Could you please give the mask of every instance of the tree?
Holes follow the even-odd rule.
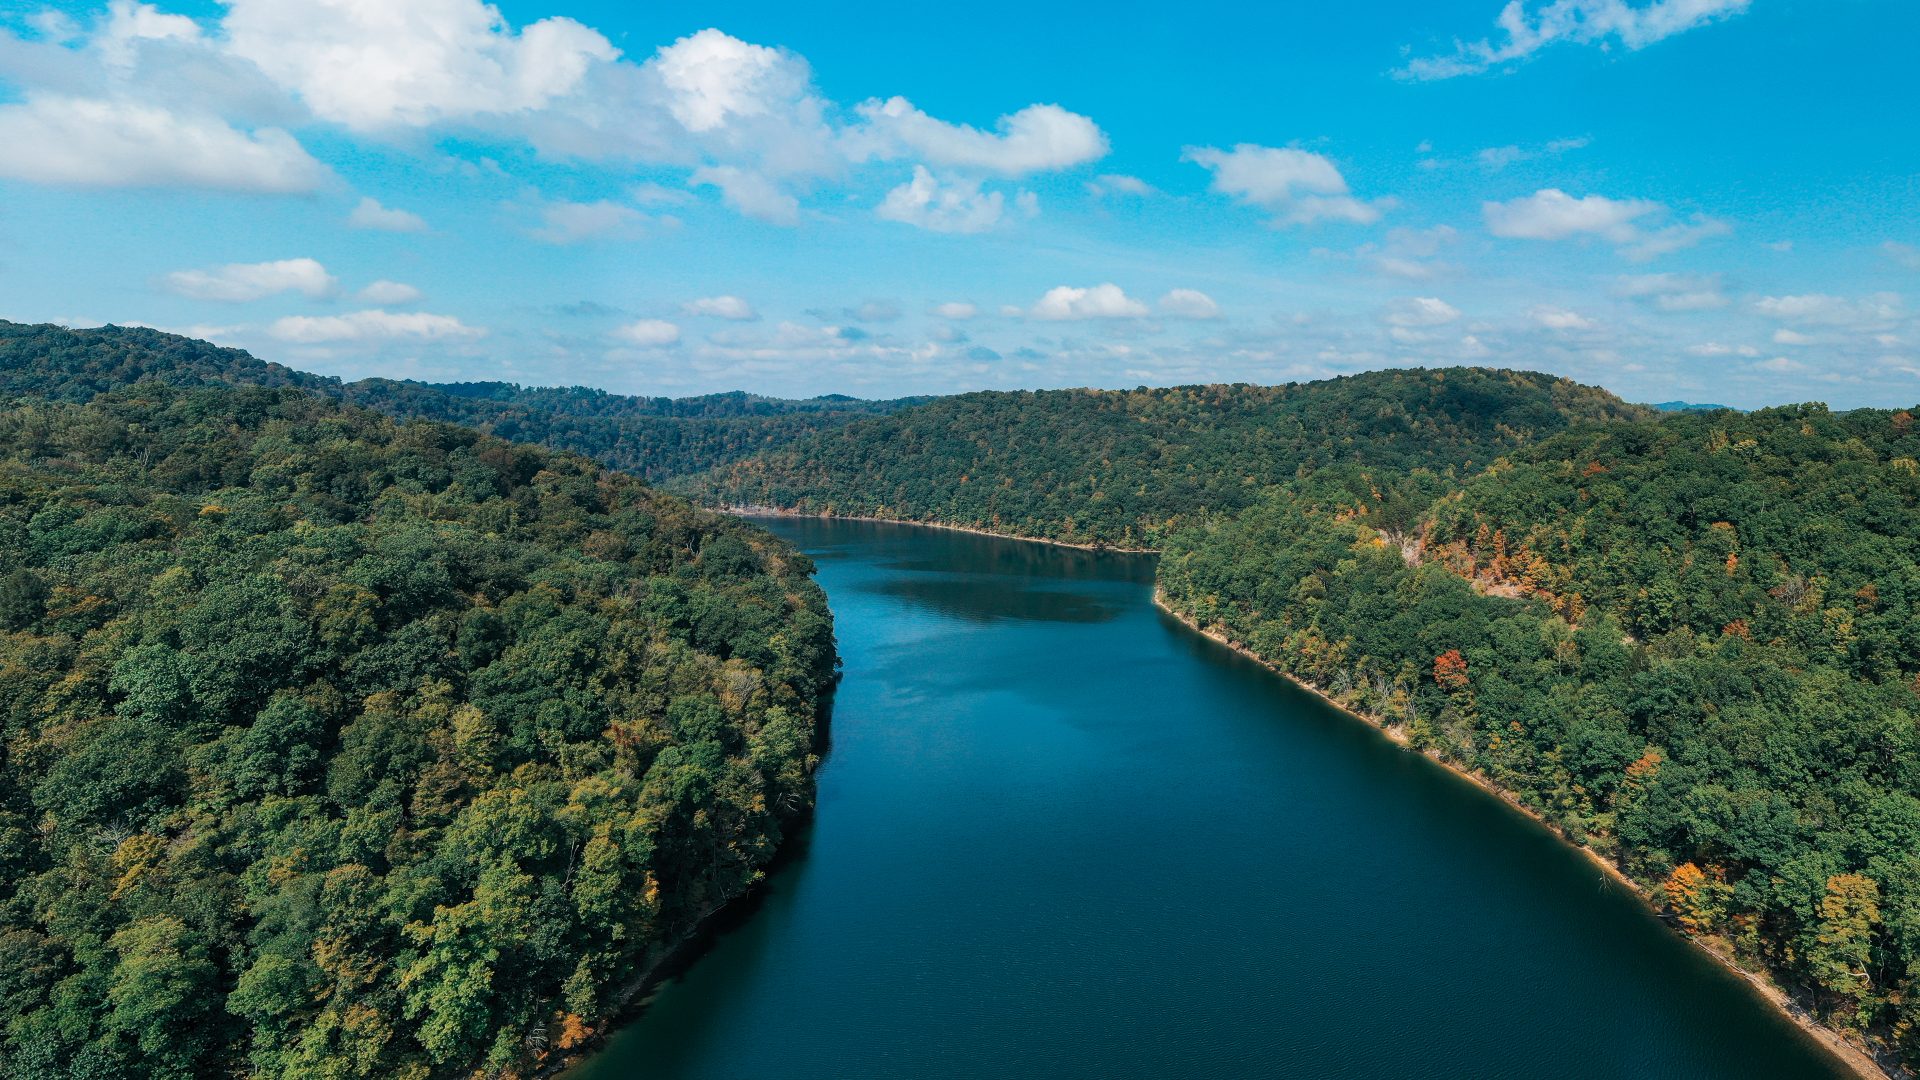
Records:
[[[1816,936],[1807,951],[1807,965],[1816,982],[1837,1002],[1854,1011],[1871,988],[1869,966],[1875,930],[1880,917],[1878,885],[1872,879],[1860,874],[1841,874],[1828,878],[1825,897],[1820,902]],[[1857,1024],[1858,1017],[1844,1017]]]

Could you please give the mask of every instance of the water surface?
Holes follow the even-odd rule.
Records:
[[[1152,562],[908,526],[792,518],[768,524],[818,559],[845,662],[814,824],[756,902],[572,1080],[844,1080],[863,1077],[1206,1078],[1822,1078],[1848,1075],[1805,1035],[1766,1008],[1748,987],[1679,940],[1588,861],[1500,803],[1164,616],[1151,607]]]

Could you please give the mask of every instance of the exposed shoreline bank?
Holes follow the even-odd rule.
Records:
[[[1909,1074],[1880,1064],[1867,1049],[1819,1021],[1799,1006],[1766,974],[1747,970],[1698,939],[1675,932],[1677,936],[1743,980],[1763,1001],[1813,1038],[1863,1080],[1901,1080]],[[1348,717],[1363,724],[1405,749],[1412,750],[1403,732],[1389,728],[1335,700],[1331,695],[1291,674],[1217,628],[1209,628],[1170,606],[1156,585],[1152,603],[1160,611],[1193,632],[1261,666]],[[1574,842],[1535,811],[1521,803],[1513,793],[1478,774],[1427,752],[1422,757],[1497,799],[1550,832],[1559,842],[1577,851],[1638,899],[1652,915],[1661,913],[1646,889],[1623,872],[1617,865],[1586,844]]]
[[[864,515],[848,515],[755,505],[722,505],[712,508],[719,512],[742,518],[815,518],[846,521],[859,521],[912,526],[958,532],[1009,540],[1015,540],[1077,550],[1123,554],[1160,554],[1159,549],[1119,547],[1102,543],[1084,544],[945,523]]]

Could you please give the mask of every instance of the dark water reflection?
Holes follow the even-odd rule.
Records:
[[[900,526],[804,519],[769,523],[819,559],[846,662],[815,824],[803,849],[775,873],[762,899],[577,1076],[581,1080],[626,1078],[1089,1077],[1783,1078],[1844,1076],[1803,1034],[1762,1007],[1746,986],[1684,945],[1584,859],[1494,800],[1160,615],[1150,606],[1151,561]]]

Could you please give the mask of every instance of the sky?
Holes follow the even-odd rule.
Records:
[[[323,374],[592,385],[623,393],[895,396],[980,389],[1298,381],[1386,367],[1470,364],[1550,371],[1643,401],[1910,406],[1920,396],[1920,4],[1895,0],[1387,0],[1374,2],[883,5],[719,2],[639,5],[583,0],[243,0],[54,4],[0,0],[0,318],[158,326]]]

